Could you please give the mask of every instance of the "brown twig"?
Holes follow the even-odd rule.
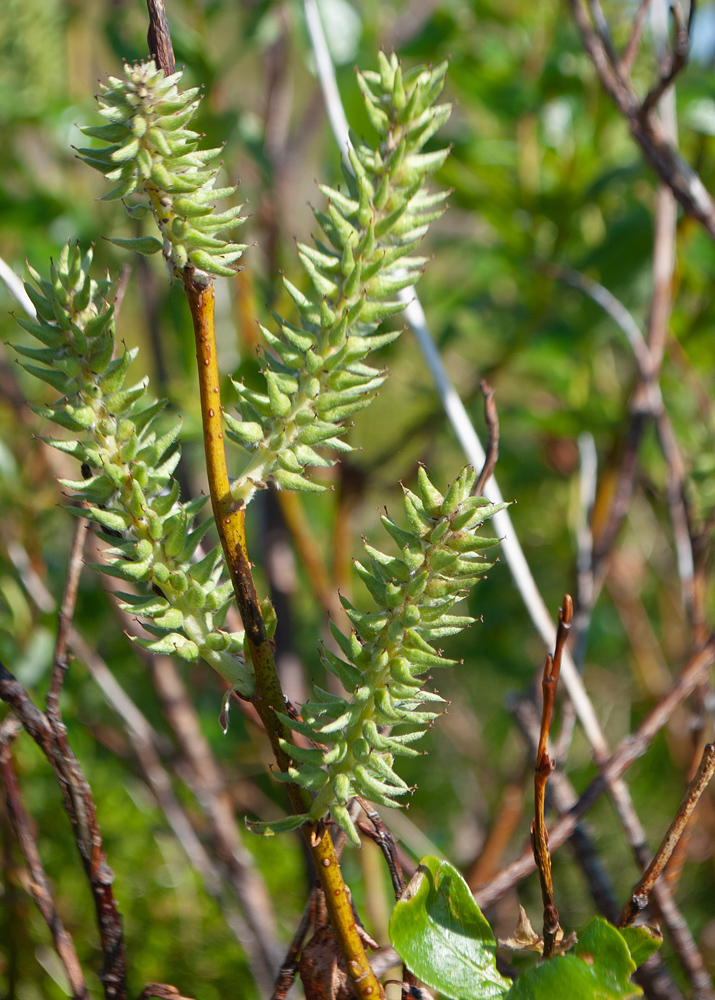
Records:
[[[64,729],[61,716],[59,702],[64,680],[68,667],[67,648],[76,602],[79,580],[83,564],[82,558],[88,529],[88,521],[84,518],[79,518],[76,524],[71,547],[64,593],[58,617],[58,631],[56,640],[52,673],[46,703],[46,713],[54,729]]]
[[[715,239],[715,202],[698,175],[671,144],[661,123],[651,110],[646,116],[640,116],[641,102],[629,78],[625,78],[612,65],[605,47],[597,32],[593,30],[581,0],[570,0],[571,9],[582,38],[584,48],[591,59],[603,85],[627,120],[631,133],[640,146],[648,162],[663,182],[670,187],[675,197],[687,213],[702,225],[711,237]]]
[[[715,659],[715,636],[711,636],[705,647],[693,656],[668,694],[646,716],[634,732],[619,743],[614,752],[600,766],[600,773],[589,785],[566,815],[557,820],[549,832],[549,841],[552,851],[566,841],[572,834],[581,817],[587,813],[602,794],[613,787],[614,782],[624,774],[636,760],[645,753],[656,734],[661,730],[677,707],[688,697],[707,674]],[[483,909],[519,883],[536,868],[533,855],[530,849],[474,894],[477,902]]]
[[[649,92],[643,101],[639,114],[643,119],[647,118],[665,92],[671,85],[677,76],[687,64],[689,49],[689,36],[688,27],[684,21],[682,9],[678,2],[675,0],[669,5],[675,21],[676,28],[674,45],[667,61],[668,65],[657,83]]]
[[[173,47],[165,9],[164,0],[147,0],[147,6],[150,22],[147,37],[148,48],[157,66],[163,70],[166,76],[172,75],[175,71],[175,61]]]
[[[293,984],[298,968],[298,956],[307,936],[309,929],[315,918],[318,889],[312,888],[301,921],[277,976],[271,1000],[285,1000],[290,989]]]
[[[619,75],[624,78],[629,77],[640,46],[643,29],[645,25],[651,0],[640,0],[639,6],[635,16],[630,36],[618,65]]]
[[[485,418],[489,434],[488,442],[485,452],[485,460],[473,491],[476,496],[481,496],[486,484],[491,477],[497,464],[499,451],[499,421],[497,409],[494,399],[495,390],[484,379],[480,379],[480,389],[484,397]]]
[[[0,665],[0,698],[13,709],[23,726],[45,755],[57,778],[94,899],[103,955],[103,968],[99,974],[103,984],[106,1000],[126,1000],[126,966],[121,921],[112,889],[113,875],[106,862],[92,794],[79,762],[68,745],[65,737],[54,728],[47,716],[36,707],[23,687],[1,662]]]
[[[11,824],[30,876],[29,889],[52,936],[54,946],[67,974],[72,997],[76,1000],[85,1000],[89,996],[84,976],[72,938],[64,926],[56,910],[49,882],[33,835],[29,818],[23,804],[10,750],[10,741],[21,727],[15,716],[8,716],[4,721],[0,735],[0,774],[5,791],[5,800]]]
[[[487,882],[498,870],[505,852],[517,831],[524,812],[524,790],[522,786],[513,782],[503,787],[499,804],[480,850],[465,874],[465,880],[473,892]]]
[[[597,910],[614,925],[620,913],[620,905],[617,899],[613,882],[599,856],[594,837],[586,823],[579,821],[568,841],[575,858],[582,870]],[[661,956],[657,954],[635,972],[634,978],[643,989],[648,1000],[683,1000],[682,995],[676,986]],[[508,706],[530,746],[536,752],[540,736],[541,720],[535,704],[529,697],[511,700]],[[559,817],[568,812],[578,800],[578,796],[565,774],[558,769],[552,773],[547,789],[547,801]]]
[[[690,784],[676,814],[650,864],[633,890],[630,898],[619,917],[618,927],[629,926],[647,905],[651,893],[657,880],[663,871],[687,825],[690,817],[696,808],[700,798],[715,772],[715,744],[707,744],[704,750],[699,768],[693,780]]]
[[[370,821],[371,827],[363,822],[357,822],[359,829],[376,843],[382,852],[390,873],[395,899],[399,900],[405,889],[405,881],[396,845],[393,836],[376,811],[369,803],[360,797],[355,797]]]
[[[554,655],[547,654],[543,672],[542,687],[543,701],[541,725],[534,772],[535,814],[531,830],[531,844],[539,874],[544,911],[543,922],[543,959],[547,960],[553,956],[559,929],[559,915],[554,903],[551,858],[545,820],[545,801],[547,780],[554,766],[548,753],[548,737],[552,719],[555,696],[560,670],[562,654],[572,622],[573,608],[571,596],[566,594],[559,615],[559,623]]]

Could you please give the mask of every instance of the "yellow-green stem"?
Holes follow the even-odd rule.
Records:
[[[202,287],[193,281],[191,273],[186,271],[184,283],[194,325],[207,471],[212,508],[244,627],[256,678],[256,692],[252,699],[266,730],[280,771],[287,771],[291,760],[280,745],[281,738],[290,741],[290,733],[275,713],[276,709],[285,712],[285,700],[275,666],[273,653],[260,609],[247,552],[245,533],[245,508],[231,499],[224,446],[214,320],[214,292],[212,283]],[[360,1000],[373,1000],[384,997],[382,987],[371,969],[355,921],[348,891],[342,876],[329,831],[317,837],[311,824],[305,824],[303,828],[324,893],[331,922],[345,959],[348,971]],[[301,787],[290,783],[287,788],[294,813],[307,812],[311,805]]]

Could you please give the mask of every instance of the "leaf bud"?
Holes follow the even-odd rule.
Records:
[[[197,581],[193,580],[189,577],[189,585],[186,592],[186,602],[192,610],[199,610],[204,607],[205,601],[205,594],[204,589]]]
[[[444,519],[440,519],[431,533],[429,537],[431,543],[436,544],[440,542],[448,532],[450,528],[449,520]]]
[[[208,635],[204,641],[206,647],[211,650],[217,652],[226,651],[230,645],[230,638],[227,633],[219,631],[214,631]]]
[[[414,604],[407,604],[404,608],[401,615],[400,620],[403,626],[407,628],[417,625],[421,619],[420,609]]]
[[[145,538],[143,538],[136,542],[135,549],[135,555],[138,560],[145,560],[149,558],[153,552],[152,542]]]
[[[175,592],[180,593],[185,592],[188,586],[188,579],[186,573],[181,570],[175,570],[167,575],[167,581]]]
[[[345,806],[352,795],[352,790],[350,778],[346,773],[340,772],[333,777],[332,786],[337,800],[340,805]]]
[[[358,737],[353,743],[352,750],[355,759],[360,762],[365,762],[370,754],[370,747],[366,739],[362,737]]]
[[[403,591],[401,587],[390,581],[387,584],[385,590],[385,601],[388,608],[393,609],[399,606],[404,599]]]
[[[418,492],[426,513],[432,517],[439,517],[441,512],[441,508],[444,498],[434,486],[429,479],[424,466],[419,466],[418,473]]]
[[[190,661],[196,661],[199,657],[199,649],[196,643],[181,636],[178,636],[177,640],[176,649],[177,654],[183,658]]]

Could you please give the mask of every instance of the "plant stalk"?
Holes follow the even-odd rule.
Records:
[[[285,711],[286,705],[256,591],[246,546],[245,525],[245,505],[236,503],[231,497],[224,445],[214,319],[214,292],[212,282],[203,287],[194,281],[189,268],[183,277],[194,328],[208,482],[214,516],[244,628],[256,679],[256,691],[251,699],[265,727],[278,766],[285,772],[292,761],[280,745],[280,739],[291,741],[290,732],[276,715],[276,710]],[[310,823],[302,827],[324,893],[331,922],[345,959],[348,973],[361,1000],[375,1000],[384,996],[381,985],[370,967],[354,917],[348,889],[343,879],[330,834],[326,829],[319,836]],[[300,786],[290,783],[286,786],[294,813],[306,812],[311,806]]]

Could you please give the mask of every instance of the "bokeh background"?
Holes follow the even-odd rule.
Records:
[[[445,362],[480,433],[485,434],[480,377],[495,387],[502,434],[497,476],[539,587],[554,615],[565,591],[575,593],[581,435],[591,435],[600,464],[594,526],[604,519],[623,448],[636,369],[628,344],[611,319],[581,293],[555,278],[552,265],[575,269],[603,284],[645,325],[651,297],[655,180],[585,56],[565,6],[555,0],[319,1],[349,120],[358,134],[371,138],[353,69],[374,67],[377,47],[396,50],[405,65],[451,59],[445,94],[455,108],[438,141],[454,147],[435,183],[451,188],[450,209],[427,236],[428,267],[418,290]],[[75,124],[95,122],[96,82],[146,54],[146,10],[140,0],[4,0],[0,10],[0,254],[19,274],[25,257],[42,273],[68,238],[94,244],[97,268],[128,277],[117,334],[141,352],[135,368],[184,420],[181,484],[194,495],[205,486],[191,324],[181,288],[171,287],[160,260],[129,257],[103,238],[141,235],[116,202],[102,202],[103,181],[76,158],[72,147],[86,144]],[[315,180],[339,181],[339,153],[328,129],[300,3],[167,0],[168,15],[185,85],[205,88],[199,126],[211,147],[225,141],[224,173],[246,205],[244,273],[216,284],[222,370],[250,381],[257,374],[258,319],[269,324],[271,309],[293,316],[279,274],[301,280],[294,239],[308,240],[313,227],[310,205],[322,203]],[[411,856],[440,852],[479,882],[518,854],[528,841],[532,760],[508,705],[531,689],[545,653],[502,561],[471,596],[468,608],[483,621],[444,647],[464,663],[437,680],[452,706],[424,740],[428,755],[405,763],[401,772],[417,791],[391,826]],[[188,997],[258,996],[244,950],[178,844],[146,783],[121,722],[78,658],[69,672],[62,703],[71,741],[91,780],[126,931],[131,994],[149,980],[172,982]],[[694,647],[679,583],[666,495],[667,471],[650,426],[642,439],[633,501],[617,539],[584,650],[584,679],[611,745],[624,737],[665,692]],[[368,606],[352,567],[362,534],[381,545],[378,507],[398,512],[400,480],[410,485],[420,460],[444,486],[464,463],[414,339],[408,331],[378,358],[393,373],[374,405],[357,417],[348,439],[359,449],[327,476],[334,490],[301,503],[335,588]],[[56,461],[39,438],[47,430],[24,402],[41,403],[41,392],[3,345],[0,359],[0,659],[40,698],[48,687],[57,610],[28,592],[22,553],[56,602],[61,596],[73,524],[62,508]],[[696,222],[678,220],[674,306],[662,380],[663,394],[685,459],[692,516],[705,525],[715,504],[713,396],[715,246]],[[297,836],[261,840],[243,832],[243,815],[278,818],[288,806],[281,787],[270,780],[266,737],[235,709],[225,737],[218,722],[223,690],[206,668],[179,664],[210,746],[224,769],[242,838],[271,894],[283,950],[300,919],[309,883]],[[326,618],[274,500],[266,494],[251,509],[251,543],[259,584],[278,601],[286,685],[297,694],[321,674],[316,645],[326,635]],[[52,773],[32,743],[24,736],[16,744],[17,767],[62,917],[72,931],[96,996],[99,958],[92,906]],[[26,890],[27,877],[0,805],[0,999],[37,1000],[67,995],[49,935]],[[713,702],[703,691],[699,704],[680,709],[626,778],[653,849],[672,818],[686,783],[698,710],[708,721]],[[144,661],[139,659],[96,575],[83,572],[75,622],[164,739],[167,769],[182,762]],[[692,60],[676,84],[681,150],[715,191],[714,5],[702,4],[694,18]],[[676,896],[711,969],[715,971],[715,799],[705,795]],[[391,892],[380,859],[368,848],[345,851],[345,872],[369,930],[384,942]],[[589,817],[598,851],[622,901],[638,873],[612,807],[603,799]],[[557,904],[567,931],[586,921],[594,906],[567,845],[554,855]],[[596,773],[578,725],[564,767],[578,792]],[[199,804],[177,777],[175,793],[210,850],[210,830]],[[19,309],[0,284],[0,341],[23,342],[9,311]],[[503,937],[516,921],[517,893],[509,893],[488,915]],[[629,3],[605,3],[617,41],[626,38],[635,8]],[[644,93],[655,69],[648,26],[633,78]],[[533,876],[518,889],[518,898],[539,923],[539,888]],[[488,835],[505,816],[509,826],[492,857],[482,855]],[[705,608],[712,624],[712,589],[706,574]]]

